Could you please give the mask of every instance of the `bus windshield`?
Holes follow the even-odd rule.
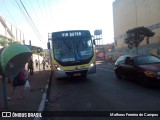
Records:
[[[59,61],[64,62],[76,61],[80,61],[88,59],[92,57],[94,53],[93,52],[92,42],[91,38],[87,38],[83,37],[78,38],[74,37],[75,38],[59,38],[54,40],[53,42],[53,46],[54,58]]]

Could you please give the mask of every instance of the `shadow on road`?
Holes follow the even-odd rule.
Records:
[[[87,76],[86,78],[80,77],[64,77],[62,78],[55,79],[57,80],[57,83],[64,84],[74,84],[85,83],[90,81]]]

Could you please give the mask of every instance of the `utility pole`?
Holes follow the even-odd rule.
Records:
[[[104,58],[105,58],[105,54],[103,46],[103,41],[101,41],[102,39],[102,30],[96,30],[94,31],[95,41],[96,39],[98,44],[99,43],[97,46],[97,50],[102,52],[104,54]],[[101,46],[100,47],[100,45],[101,45]]]
[[[48,41],[47,46],[49,51],[49,55],[50,59],[51,69],[53,68],[52,62],[51,49],[50,40],[52,40],[52,38],[51,33],[48,33]]]
[[[39,72],[40,70],[40,58],[39,60],[40,49],[38,49],[38,61],[39,65],[38,63],[39,67]]]
[[[5,78],[6,78],[5,74],[3,72],[2,75],[2,81],[3,95],[4,105],[4,109],[7,110],[8,108],[7,95],[7,87]]]

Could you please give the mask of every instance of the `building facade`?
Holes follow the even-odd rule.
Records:
[[[159,13],[160,9],[160,0],[115,0],[113,3],[113,13],[114,31],[115,49],[122,52],[123,50],[126,51],[134,53],[134,50],[128,50],[128,45],[124,43],[124,40],[126,36],[126,31],[127,31],[134,28],[143,26],[148,28],[156,34],[153,37],[149,38],[149,43],[146,42],[148,41],[144,39],[140,44],[139,46],[141,53],[147,53],[145,52],[151,53],[153,48],[157,49],[158,52],[160,50],[159,45],[160,47],[160,17]]]
[[[24,41],[24,33],[15,26],[6,20],[4,17],[0,16],[0,40],[3,40],[4,39],[8,41],[12,40],[17,41],[21,43],[25,42]]]

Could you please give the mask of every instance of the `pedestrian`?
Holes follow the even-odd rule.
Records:
[[[45,70],[45,64],[46,64],[44,59],[42,60],[43,70]]]
[[[35,62],[36,64],[36,68],[38,68],[38,60],[36,58]]]
[[[112,62],[112,55],[110,55],[109,58],[110,62]]]
[[[33,71],[34,67],[33,69],[33,62],[32,58],[31,58],[28,63],[28,71],[30,71],[30,75],[33,75],[34,72]]]
[[[8,97],[7,98],[8,100],[12,99],[14,93],[16,88],[18,87],[19,89],[19,94],[18,98],[21,99],[24,97],[24,87],[26,80],[27,78],[28,80],[28,73],[26,69],[25,70],[25,66],[13,79],[11,90],[11,91]]]

